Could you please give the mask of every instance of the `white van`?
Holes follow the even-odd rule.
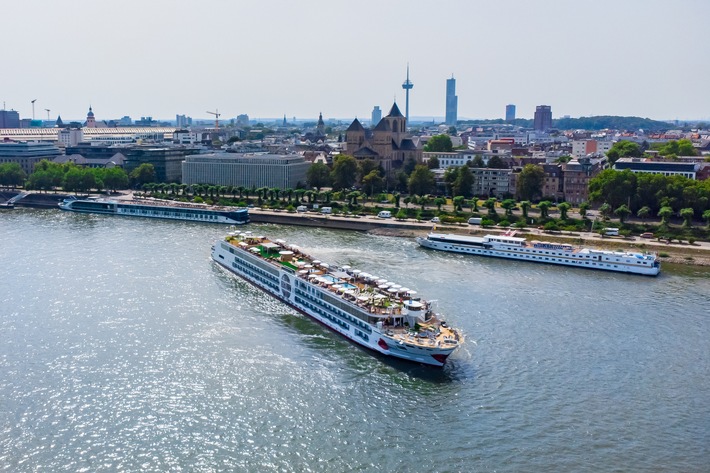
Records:
[[[308,210],[307,206],[303,205],[301,205],[296,208],[297,213],[298,212],[306,212]]]
[[[604,228],[604,234],[607,236],[618,236],[619,234],[619,229],[610,227],[611,228]]]
[[[331,214],[332,212],[332,208],[330,207],[323,207],[320,209],[321,213],[326,214]]]
[[[471,218],[469,219],[468,220],[468,224],[473,225],[480,225],[482,222],[482,218]]]
[[[380,218],[386,219],[387,218],[391,218],[392,216],[390,211],[385,211],[383,210],[378,213],[377,217]]]

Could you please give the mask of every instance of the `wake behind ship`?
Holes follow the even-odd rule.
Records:
[[[115,200],[95,199],[79,199],[72,197],[58,204],[62,210],[84,213],[92,213],[125,216],[179,220],[236,225],[249,223],[248,209],[236,209],[214,210],[198,206],[187,206],[183,204],[169,205],[152,205],[141,203],[120,202]]]
[[[419,297],[415,291],[347,266],[335,267],[302,253],[299,249],[280,240],[272,241],[262,236],[254,236],[249,232],[236,232],[216,242],[212,251],[212,258],[222,266],[270,295],[312,318],[359,345],[385,355],[434,366],[442,366],[464,340],[460,332],[448,326],[439,314],[434,313],[431,303]]]

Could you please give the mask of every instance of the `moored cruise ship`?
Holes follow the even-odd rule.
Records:
[[[101,199],[85,199],[69,198],[60,203],[59,207],[63,210],[85,213],[93,213],[126,216],[194,221],[199,222],[229,224],[234,225],[245,224],[249,222],[248,209],[224,210],[213,210],[197,206],[189,207],[177,204],[172,206],[162,205],[149,205]]]
[[[439,367],[444,365],[449,357],[463,341],[462,335],[443,321],[440,315],[434,312],[431,303],[417,296],[417,292],[348,266],[336,267],[315,259],[303,253],[296,247],[279,240],[272,241],[262,236],[254,236],[249,232],[237,232],[215,242],[211,257],[222,266],[265,292],[361,346],[385,355]]]
[[[536,241],[527,242],[525,238],[521,238],[510,235],[489,235],[479,237],[451,234],[430,233],[425,237],[417,237],[416,241],[423,247],[437,250],[520,260],[585,268],[655,276],[660,273],[660,263],[655,254],[603,250],[588,248],[578,248],[571,245]]]

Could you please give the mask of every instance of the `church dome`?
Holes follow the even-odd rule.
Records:
[[[92,108],[90,105],[89,111],[87,115],[87,117],[94,117],[94,114],[92,110]]]

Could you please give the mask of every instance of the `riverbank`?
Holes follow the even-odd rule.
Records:
[[[326,228],[348,231],[358,231],[381,235],[409,238],[425,235],[433,229],[438,232],[480,236],[488,234],[502,233],[508,230],[491,227],[486,228],[464,224],[445,224],[411,220],[384,219],[373,216],[345,216],[324,214],[316,212],[297,213],[269,209],[249,208],[251,222]],[[647,240],[636,237],[603,237],[595,233],[558,232],[548,233],[535,229],[517,230],[517,235],[530,240],[540,240],[612,250],[631,250],[641,252],[657,252],[662,262],[687,265],[710,267],[710,242],[678,243],[667,243],[651,239]],[[17,203],[17,207],[46,208],[57,208],[57,203],[66,198],[67,194],[43,193],[31,193]],[[179,203],[149,198],[134,199],[132,193],[110,196],[118,200],[179,206]],[[218,207],[201,204],[191,204],[196,206],[214,209]]]

